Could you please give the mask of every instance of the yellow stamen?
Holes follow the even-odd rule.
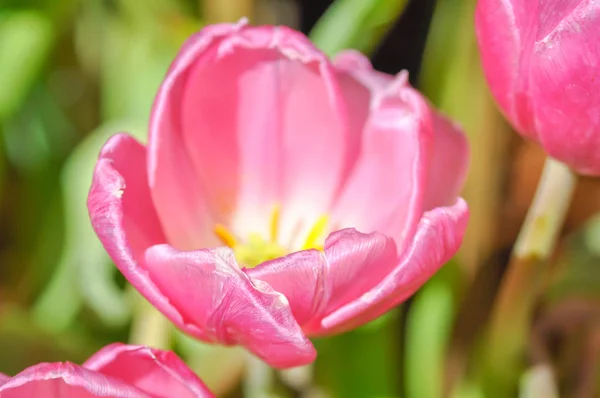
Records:
[[[285,255],[287,251],[276,243],[265,240],[258,234],[251,233],[248,237],[247,241],[243,244],[238,246],[235,250],[235,255],[238,262],[245,267],[252,268],[266,261],[274,259]]]
[[[278,235],[278,231],[280,216],[281,207],[278,205],[279,204],[275,205],[273,211],[270,224],[270,233],[271,241],[276,243]]]
[[[328,221],[328,216],[324,215],[319,217],[309,232],[305,241],[302,247],[302,250],[308,250],[306,249],[316,248],[319,240],[325,231]]]
[[[221,241],[226,245],[232,248],[234,248],[237,246],[237,242],[235,237],[224,225],[220,224],[216,224],[214,228],[214,232]]]

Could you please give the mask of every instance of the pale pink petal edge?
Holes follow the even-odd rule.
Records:
[[[119,343],[114,343],[103,348],[90,357],[82,366],[88,369],[95,370],[101,372],[103,367],[118,359],[120,355],[141,357],[153,360],[155,365],[192,392],[199,398],[210,398],[215,396],[208,389],[195,373],[193,373],[181,359],[172,352],[155,349],[146,346],[138,345],[130,345]]]
[[[458,198],[454,206],[436,208],[425,213],[419,224],[417,231],[410,245],[404,253],[395,269],[382,281],[375,287],[356,300],[339,309],[323,319],[321,334],[339,333],[356,327],[373,320],[402,302],[414,293],[458,251],[463,239],[469,216],[468,206],[463,198]]]
[[[76,388],[81,388],[96,396],[104,396],[130,398],[151,398],[137,389],[118,380],[68,362],[63,363],[41,363],[28,368],[3,383],[0,387],[0,396],[7,394],[13,389],[24,388],[26,384],[62,379],[66,385]],[[58,398],[61,396],[56,396],[52,398]]]

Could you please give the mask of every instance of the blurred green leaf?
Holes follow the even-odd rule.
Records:
[[[42,361],[71,361],[80,364],[92,352],[96,350],[102,345],[102,341],[96,341],[76,329],[71,329],[68,333],[58,336],[46,332],[31,321],[26,310],[19,307],[8,307],[4,306],[0,312],[0,363],[0,373],[15,374],[35,363]]]
[[[319,20],[310,33],[311,40],[330,57],[345,49],[356,49],[366,54],[371,54],[377,47],[403,11],[409,0],[336,0]]]
[[[469,5],[462,0],[441,0],[436,2],[435,11],[431,21],[423,56],[423,60],[419,74],[420,80],[419,88],[436,104],[440,104],[447,89],[448,80],[452,78],[453,74],[458,74],[467,69],[465,63],[470,62],[470,58],[464,55],[472,47],[468,44],[471,39],[468,32],[472,31],[471,24],[465,25],[465,8]]]
[[[74,129],[61,107],[48,90],[47,86],[41,82],[37,82],[31,90],[30,94],[17,112],[5,122],[3,132],[7,157],[11,164],[27,174],[45,174],[49,172],[48,166],[52,164],[58,167],[58,163],[70,150],[74,141]]]
[[[600,259],[600,249],[600,217],[595,216],[566,239],[556,261],[555,270],[551,276],[549,285],[545,294],[546,298],[555,302],[571,297],[588,297],[594,299],[600,298],[600,270],[598,266]]]
[[[468,381],[464,381],[457,386],[451,394],[451,398],[487,398],[477,383],[472,382]]]
[[[121,20],[107,18],[106,25],[109,29],[105,32],[106,40],[102,63],[103,99],[103,113],[106,118],[138,117],[147,121],[155,94],[177,50],[176,45],[169,51],[164,51],[164,43],[154,34],[150,35],[143,31],[138,30]]]
[[[54,277],[34,308],[34,316],[39,323],[54,331],[63,330],[71,324],[83,302],[87,303],[107,325],[120,326],[129,320],[130,312],[130,304],[122,289],[117,286],[113,276],[116,270],[94,232],[91,226],[87,209],[87,197],[95,164],[100,150],[109,137],[120,131],[127,131],[138,137],[143,136],[145,129],[139,127],[139,123],[127,121],[108,122],[91,134],[74,150],[63,168],[62,177],[62,184],[66,222],[66,236],[61,259]],[[52,309],[65,309],[57,313]]]
[[[457,312],[457,298],[460,285],[460,269],[457,263],[451,262],[444,266],[416,295],[407,314],[405,354],[405,372],[406,394],[407,398],[439,398],[443,397],[444,386],[445,362],[454,319]],[[423,374],[427,374],[427,382],[423,382]]]
[[[19,296],[27,300],[33,295],[37,295],[54,269],[63,238],[63,227],[60,191],[56,182],[60,168],[60,154],[53,151],[60,145],[57,138],[70,130],[62,118],[61,110],[56,107],[44,86],[38,80],[27,99],[14,115],[2,123],[3,142],[6,156],[11,168],[19,178],[9,180],[10,194],[3,198],[11,210],[5,216],[6,227],[11,231],[11,245],[8,249],[14,263],[18,263],[20,267],[6,269],[15,275],[8,275],[8,280],[19,285]]]
[[[84,3],[83,14],[77,24],[78,52],[83,62],[99,74],[101,86],[101,114],[106,119],[133,118],[148,119],[155,94],[179,48],[188,35],[200,28],[199,23],[180,12],[172,1],[152,0],[145,3],[144,7],[140,8],[138,2],[130,0],[118,0],[116,4],[118,12],[108,10],[97,2]]]
[[[25,99],[44,64],[54,41],[54,32],[51,22],[43,14],[32,11],[0,11],[0,65],[2,65],[2,72],[0,78],[0,120],[5,119],[16,111]]]
[[[353,331],[341,335],[314,341],[319,354],[315,363],[316,375],[322,385],[335,397],[351,398],[399,396],[400,382],[399,378],[400,370],[400,343],[399,339],[400,329],[400,313],[397,309],[388,315],[386,320],[378,325],[366,325]]]

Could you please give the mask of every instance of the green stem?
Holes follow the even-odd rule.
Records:
[[[131,326],[129,340],[131,344],[147,345],[154,348],[165,349],[170,349],[171,325],[167,318],[163,315],[142,297],[136,294],[136,303]]]
[[[521,379],[519,393],[519,398],[558,398],[559,396],[558,390],[554,378],[553,370],[549,364],[542,364],[541,365],[537,365],[526,372]]]
[[[268,365],[258,358],[247,352],[246,375],[244,379],[243,387],[244,397],[249,398],[266,398],[271,396],[271,390],[274,379],[274,372]]]
[[[540,282],[546,268],[547,261],[552,253],[567,213],[576,182],[576,177],[567,166],[548,157],[534,198],[516,242],[506,275],[501,285],[497,301],[492,313],[490,328],[486,348],[486,381],[485,388],[494,392],[495,396],[514,396],[517,376],[523,368],[523,357],[534,304],[538,294]]]
[[[279,376],[283,383],[297,391],[301,397],[308,396],[310,395],[310,391],[314,388],[313,384],[314,364],[307,365],[279,371]]]

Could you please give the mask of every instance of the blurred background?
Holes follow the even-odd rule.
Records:
[[[141,342],[177,351],[220,397],[252,396],[246,381],[247,357],[242,349],[207,346],[180,335],[128,287],[91,231],[85,202],[95,160],[104,141],[115,132],[128,131],[144,142],[149,112],[156,90],[183,40],[206,24],[248,17],[254,24],[285,24],[307,33],[330,56],[345,48],[356,48],[371,57],[376,68],[392,74],[407,68],[411,80],[430,100],[464,126],[472,146],[471,170],[464,192],[471,209],[471,223],[461,253],[410,300],[382,318],[353,332],[315,342],[320,356],[313,366],[270,375],[274,381],[268,397],[496,397],[492,374],[479,364],[482,336],[510,251],[534,192],[544,160],[544,152],[512,132],[490,99],[480,67],[473,29],[474,0],[143,0],[0,0],[0,371],[11,375],[39,361],[81,361],[104,345],[116,341]],[[554,397],[551,392],[539,395],[545,385],[557,385],[562,397],[600,397],[600,217],[600,184],[594,179],[580,178],[573,205],[550,269],[535,279],[542,294],[535,299],[535,310],[528,321],[522,367],[508,370],[518,379],[509,396]]]

